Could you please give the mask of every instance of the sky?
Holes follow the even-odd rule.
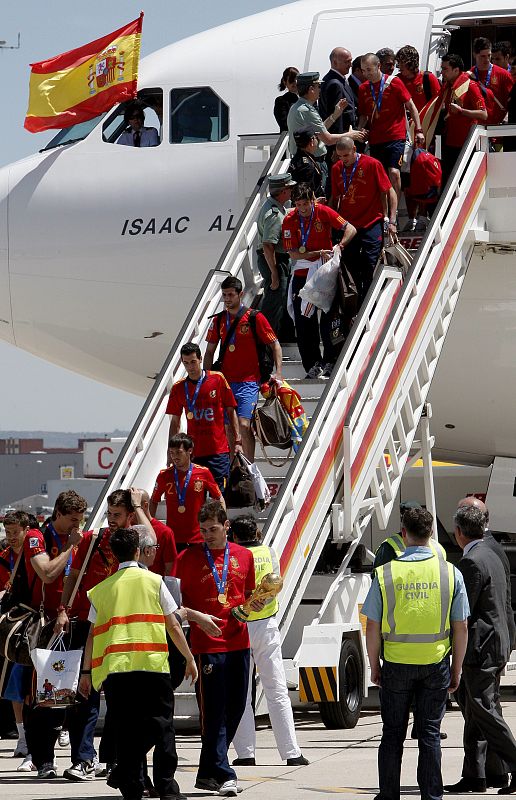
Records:
[[[106,6],[53,0],[25,0],[11,4],[3,3],[0,25],[0,38],[8,45],[16,45],[18,31],[21,35],[21,46],[19,50],[0,49],[0,90],[4,105],[0,151],[0,165],[4,165],[29,155],[42,147],[56,134],[52,131],[42,134],[30,134],[22,127],[27,107],[30,63],[48,58],[87,43],[120,27],[138,16],[142,9],[145,13],[143,27],[141,53],[142,57],[174,41],[237,18],[269,9],[281,4],[281,0],[190,0],[152,0],[146,5],[128,0],[111,0]],[[48,363],[19,349],[0,341],[0,438],[4,430],[108,431],[116,429],[130,429],[144,399],[110,388]],[[55,396],[72,398],[70,403],[55,403]],[[17,380],[5,380],[9,376],[14,376]]]

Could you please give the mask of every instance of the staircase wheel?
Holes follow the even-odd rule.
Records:
[[[323,723],[327,729],[340,729],[355,728],[359,718],[363,700],[363,667],[361,654],[355,642],[351,639],[344,639],[341,648],[338,675],[340,700],[336,702],[324,702],[318,704]]]

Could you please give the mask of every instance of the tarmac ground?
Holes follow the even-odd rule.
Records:
[[[356,728],[348,730],[329,730],[324,727],[315,709],[294,713],[301,750],[310,762],[309,767],[287,767],[280,761],[267,716],[258,720],[256,767],[237,768],[242,800],[269,800],[302,800],[306,798],[330,798],[341,795],[362,800],[372,799],[377,793],[377,750],[381,734],[381,722],[378,709],[372,708],[364,711]],[[102,778],[80,783],[73,783],[61,777],[48,781],[41,781],[31,775],[15,772],[20,760],[12,758],[15,741],[0,740],[0,799],[23,798],[29,800],[98,798],[102,800],[121,796],[117,791],[108,787]],[[191,798],[209,798],[209,794],[194,788],[200,742],[199,733],[180,731],[177,735],[179,766],[176,776],[182,791]],[[462,761],[462,715],[455,704],[452,711],[447,711],[442,728],[449,736],[442,744],[443,776],[445,783],[457,781],[460,777]],[[402,797],[412,798],[419,795],[416,779],[417,741],[406,739],[402,777]],[[504,714],[516,735],[516,695],[509,690],[501,697]],[[56,747],[56,756],[59,777],[70,764],[68,748]],[[490,789],[487,794],[496,794],[496,790]],[[230,759],[236,757],[231,748]]]

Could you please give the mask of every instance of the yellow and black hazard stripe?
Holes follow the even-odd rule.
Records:
[[[337,667],[299,667],[299,693],[301,702],[337,702]]]

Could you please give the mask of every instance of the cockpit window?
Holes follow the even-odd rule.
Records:
[[[47,145],[43,148],[41,152],[49,150],[59,146],[63,146],[69,144],[85,139],[106,114],[101,114],[91,119],[60,130]]]
[[[163,93],[161,89],[145,89],[138,93],[137,102],[131,100],[119,105],[110,115],[103,124],[102,135],[104,142],[130,145],[134,145],[136,129],[140,127],[139,136],[136,137],[137,145],[143,147],[160,145],[162,137],[163,100]],[[143,113],[143,127],[135,124],[134,120],[129,119],[129,114],[136,111]]]
[[[170,94],[170,142],[178,143],[217,142],[227,140],[229,136],[229,108],[214,91],[207,87],[173,89]]]

